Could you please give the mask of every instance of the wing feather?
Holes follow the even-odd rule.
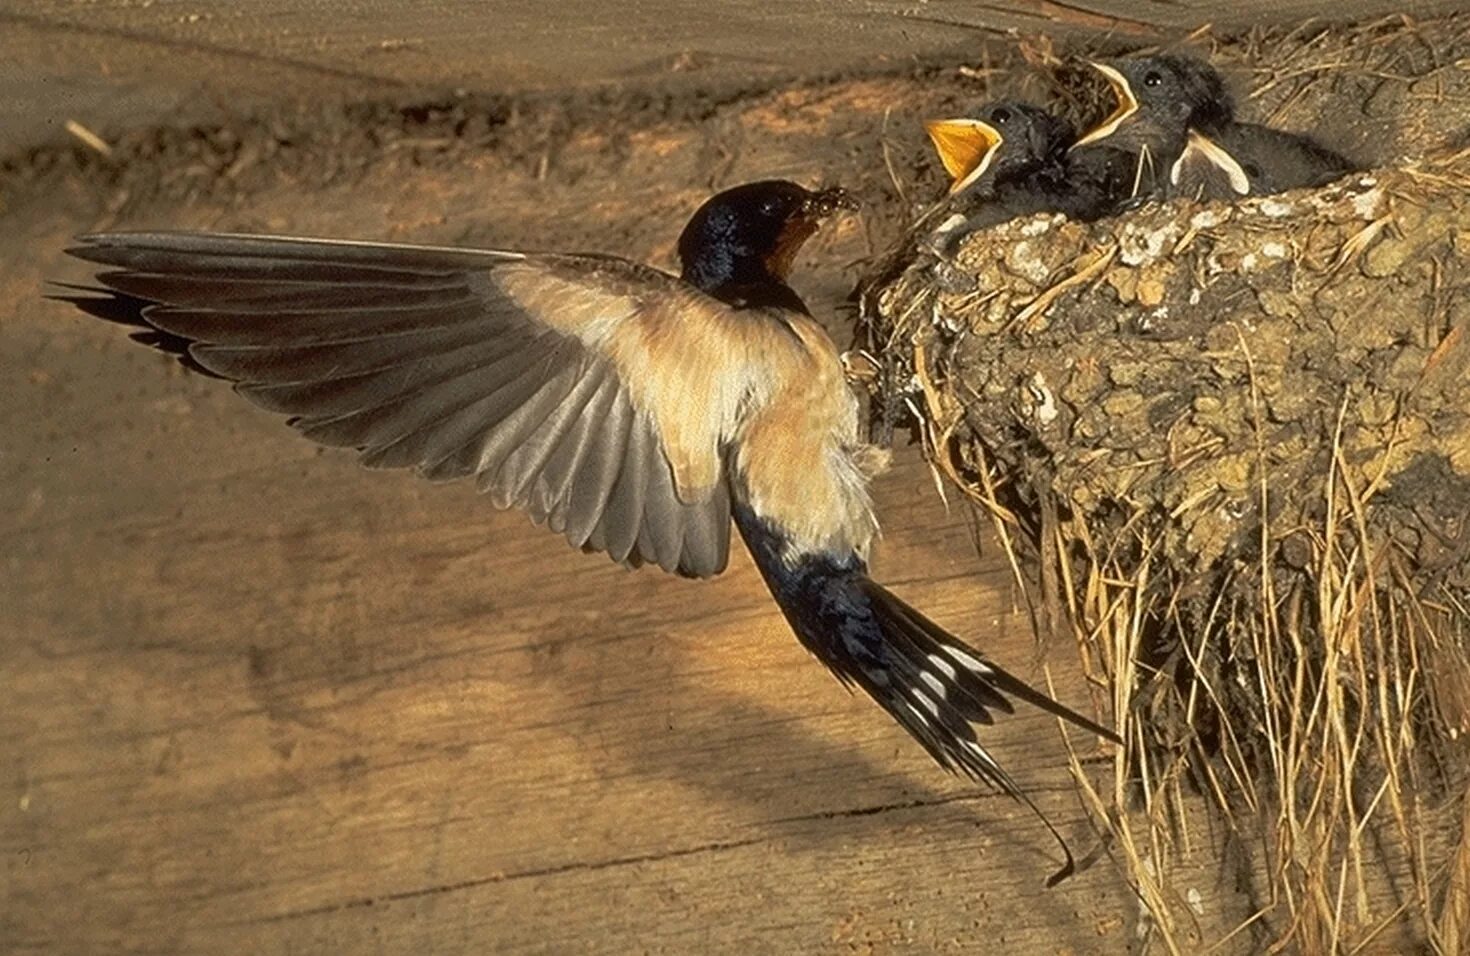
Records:
[[[564,512],[567,539],[575,546],[598,551],[607,550],[605,529],[606,509],[620,475],[632,434],[637,425],[635,412],[627,396],[619,391],[615,397],[599,440],[584,453],[582,465],[577,474],[581,483],[577,493],[563,497],[561,507]]]
[[[651,453],[644,457],[646,471],[643,518],[639,526],[639,553],[667,571],[676,571],[680,564],[685,527],[685,509],[675,489],[671,470],[659,456]]]
[[[606,550],[615,560],[626,561],[632,556],[640,535],[647,475],[646,459],[651,453],[650,431],[641,421],[635,421],[629,431],[629,439],[619,467],[619,473],[589,543],[598,550]]]
[[[229,362],[233,369],[241,372],[237,389],[255,403],[271,411],[293,415],[308,414],[320,419],[357,411],[393,399],[414,388],[425,388],[452,378],[481,371],[488,376],[497,374],[493,367],[512,368],[518,352],[526,343],[512,340],[480,340],[460,346],[448,345],[445,352],[360,370],[351,361],[323,366],[314,376],[309,365],[293,368],[281,367],[284,371],[277,382],[267,359],[256,364],[265,366],[252,378],[250,359]],[[207,347],[196,347],[208,360],[221,365],[230,358],[216,360]],[[295,362],[289,355],[284,361]]]
[[[84,237],[71,253],[101,266],[97,297],[65,297],[91,314],[148,327],[210,373],[232,380],[245,398],[288,419],[301,434],[322,444],[355,448],[368,467],[411,468],[432,481],[472,476],[498,507],[521,507],[576,545],[633,565],[649,562],[685,575],[704,576],[722,571],[729,551],[730,500],[723,450],[745,390],[738,364],[725,361],[740,333],[728,308],[664,273],[605,256],[533,256],[497,251],[216,234],[124,233]]]
[[[564,437],[583,418],[589,403],[599,391],[610,370],[605,363],[595,363],[575,378],[571,389],[541,423],[533,428],[511,447],[496,469],[490,493],[498,508],[524,507],[528,505],[535,480],[544,474],[547,463]]]
[[[447,290],[453,293],[426,297],[414,291],[414,304],[352,307],[336,309],[297,306],[294,310],[280,307],[259,313],[225,302],[210,308],[152,306],[146,320],[158,330],[184,335],[201,344],[245,350],[253,348],[265,352],[302,351],[336,348],[351,351],[354,347],[373,346],[383,349],[412,349],[416,343],[435,342],[437,336],[478,331],[483,338],[482,301],[463,290]],[[403,294],[399,290],[373,290],[369,295]]]
[[[584,494],[589,498],[599,493],[598,471],[591,465],[591,456],[596,448],[615,440],[605,432],[612,426],[611,415],[619,397],[616,380],[610,376],[603,376],[581,412],[572,422],[535,477],[526,506],[534,521],[547,524],[550,529],[560,534],[568,533],[568,502],[574,491],[573,479],[580,475],[585,476]],[[570,542],[580,547],[585,538]]]

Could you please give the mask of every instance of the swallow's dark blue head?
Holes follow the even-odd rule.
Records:
[[[744,184],[724,191],[707,200],[692,217],[679,238],[678,248],[683,278],[707,292],[726,299],[730,289],[771,284],[782,286],[797,252],[825,218],[837,210],[858,208],[854,198],[838,187],[813,192],[789,181],[771,180]]]

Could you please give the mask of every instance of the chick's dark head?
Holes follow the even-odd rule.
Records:
[[[1078,146],[1106,139],[1115,147],[1136,152],[1146,147],[1167,157],[1184,149],[1188,129],[1214,131],[1233,121],[1234,103],[1220,74],[1205,61],[1177,54],[1161,54],[1092,64],[1107,80],[1117,98],[1117,107],[1108,117],[1078,140]]]
[[[1045,163],[1057,161],[1063,156],[1075,137],[1074,129],[1067,122],[1043,109],[1025,103],[1004,101],[989,105],[981,111],[979,118],[993,126],[1000,134],[1002,142],[996,161],[996,176],[1001,179],[1014,171],[1030,169]]]
[[[813,192],[787,180],[768,180],[739,185],[710,197],[694,214],[679,237],[678,250],[684,278],[709,292],[727,284],[785,280],[797,252],[824,220],[838,210],[858,208],[852,195],[838,187]]]
[[[1211,129],[1233,120],[1234,103],[1220,74],[1209,64],[1196,58],[1175,54],[1161,54],[1155,56],[1119,61],[1118,65],[1129,78],[1140,102],[1146,109],[1155,110],[1189,126],[1204,129]]]
[[[1072,127],[1043,109],[1017,101],[999,101],[985,105],[973,117],[926,122],[926,129],[952,181],[950,192],[955,194],[1026,173],[1049,162],[1059,162],[1072,139]]]

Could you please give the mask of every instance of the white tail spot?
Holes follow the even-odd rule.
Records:
[[[935,677],[931,674],[925,671],[920,671],[919,676],[922,682],[939,697],[943,699],[947,697],[947,693],[943,684]]]
[[[955,680],[957,673],[952,664],[937,655],[929,654],[927,658],[933,667],[951,680]]]
[[[921,690],[914,688],[912,692],[916,699],[930,712],[933,717],[938,718],[940,713],[938,704]]]
[[[932,728],[932,723],[929,718],[911,703],[907,700],[900,699],[900,703],[910,712],[921,727],[928,728]]]
[[[976,741],[972,740],[962,739],[961,741],[963,748],[973,753],[982,763],[1000,773],[999,766],[984,748]]]
[[[982,675],[990,675],[994,673],[993,669],[987,664],[974,656],[956,647],[946,645],[945,649],[952,658],[972,672]]]

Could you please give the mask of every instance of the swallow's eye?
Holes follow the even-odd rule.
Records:
[[[1011,118],[1012,114],[1007,108],[1001,107],[994,110],[992,114],[992,118],[995,123],[1003,125],[1007,123]]]
[[[1157,87],[1163,82],[1163,78],[1160,72],[1156,70],[1150,70],[1144,75],[1143,82],[1146,87]]]
[[[760,212],[763,217],[776,218],[784,213],[786,204],[781,198],[775,197],[771,197],[766,199],[761,203]]]

